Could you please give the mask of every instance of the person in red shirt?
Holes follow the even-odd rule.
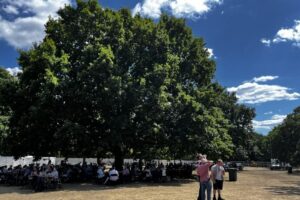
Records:
[[[197,168],[197,173],[200,179],[200,199],[203,200],[210,200],[211,198],[211,194],[212,184],[210,180],[210,173],[209,169],[211,165],[212,166],[213,163],[210,161],[209,161],[204,157],[199,164]],[[198,199],[199,200],[199,196]]]
[[[203,160],[203,155],[201,154],[197,154],[196,159],[197,157],[197,161],[196,170],[198,168],[201,163],[202,158]],[[198,196],[197,200],[201,200],[201,187],[200,178],[198,174],[199,188]]]

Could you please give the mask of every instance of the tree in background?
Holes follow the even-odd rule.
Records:
[[[300,163],[300,107],[297,107],[293,112],[287,116],[283,123],[274,128],[269,134],[268,137],[268,142],[269,142],[272,155],[273,158],[277,158],[283,162],[288,162],[294,165],[299,165]]]

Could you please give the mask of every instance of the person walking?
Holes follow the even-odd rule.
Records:
[[[219,158],[216,164],[212,166],[211,171],[212,178],[213,182],[213,200],[217,200],[216,197],[216,193],[218,190],[218,200],[224,200],[221,196],[221,192],[223,188],[223,184],[224,180],[225,170],[223,166],[223,161],[220,159]]]

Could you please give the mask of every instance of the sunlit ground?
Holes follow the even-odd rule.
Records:
[[[58,190],[39,193],[35,193],[30,190],[19,187],[0,186],[0,200],[85,200],[144,200],[142,199],[151,200],[193,200],[197,198],[198,188],[198,183],[193,180],[188,180],[186,181],[179,181],[170,183],[154,184],[148,184],[136,183],[114,187],[108,187],[89,184],[64,184],[62,189]],[[223,197],[227,200],[267,200],[300,200],[300,175],[288,175],[286,171],[272,171],[262,168],[246,168],[243,172],[238,173],[238,182],[228,182],[228,175],[226,175],[226,180],[224,184],[224,193]]]

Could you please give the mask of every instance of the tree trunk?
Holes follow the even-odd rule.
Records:
[[[123,169],[124,156],[122,151],[121,147],[115,147],[114,151],[115,161],[115,167],[118,171]]]

